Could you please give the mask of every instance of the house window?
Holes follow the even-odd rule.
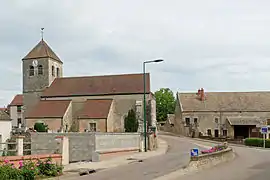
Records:
[[[40,65],[38,67],[38,75],[43,75],[43,67],[44,66]]]
[[[52,66],[52,76],[55,76],[55,68],[56,67]]]
[[[207,131],[207,135],[209,136],[213,136],[212,135],[211,129],[208,129]]]
[[[17,112],[20,113],[22,109],[22,106],[17,106]]]
[[[186,127],[187,126],[191,125],[190,124],[190,118],[186,117],[185,120]]]
[[[34,66],[30,66],[29,69],[29,76],[34,76]]]
[[[19,125],[20,124],[22,123],[21,118],[18,118],[18,127]]]
[[[60,69],[58,68],[56,68],[56,76],[59,77],[60,75]]]
[[[198,118],[194,118],[194,124],[197,124],[198,122]]]
[[[219,119],[217,118],[215,118],[215,123],[219,124],[217,123],[219,123]]]
[[[96,132],[96,123],[89,123],[89,127],[91,128],[89,128],[91,132]]]
[[[227,130],[223,130],[223,136],[227,137]]]

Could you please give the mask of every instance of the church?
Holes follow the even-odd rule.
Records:
[[[124,132],[124,120],[129,110],[135,109],[139,123],[139,131],[142,131],[143,113],[143,95],[144,91],[143,74],[129,74],[107,75],[76,77],[63,77],[63,62],[46,42],[43,38],[22,60],[23,83],[22,102],[22,127],[33,128],[36,122],[41,122],[47,125],[50,132],[84,132],[88,131],[105,132]],[[148,126],[155,126],[156,122],[156,104],[155,99],[150,90],[150,74],[146,73],[146,91],[147,113]]]

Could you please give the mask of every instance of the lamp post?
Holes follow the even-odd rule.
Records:
[[[143,64],[143,76],[144,92],[144,147],[146,153],[147,151],[147,132],[146,117],[146,77],[145,68],[146,64],[151,63],[156,63],[164,61],[163,59],[157,59],[155,60],[144,61]]]

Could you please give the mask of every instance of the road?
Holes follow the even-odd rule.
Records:
[[[177,170],[188,164],[189,160],[189,153],[190,149],[197,146],[189,142],[182,139],[182,138],[170,136],[162,136],[162,139],[166,140],[169,146],[168,151],[166,154],[154,157],[147,159],[142,162],[138,162],[131,164],[121,166],[111,169],[105,170],[86,176],[76,177],[76,179],[81,180],[140,180],[151,180]]]
[[[257,149],[253,148],[242,147],[232,146],[237,155],[235,160],[230,162],[221,164],[209,169],[200,172],[187,175],[180,177],[176,177],[175,180],[181,179],[182,180],[202,180],[200,179],[214,180],[218,179],[219,180],[270,180],[270,150]],[[210,143],[205,143],[200,142],[201,144],[210,145]]]

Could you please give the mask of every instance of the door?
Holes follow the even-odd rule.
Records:
[[[215,137],[219,137],[219,130],[217,129],[215,129],[214,135]]]

